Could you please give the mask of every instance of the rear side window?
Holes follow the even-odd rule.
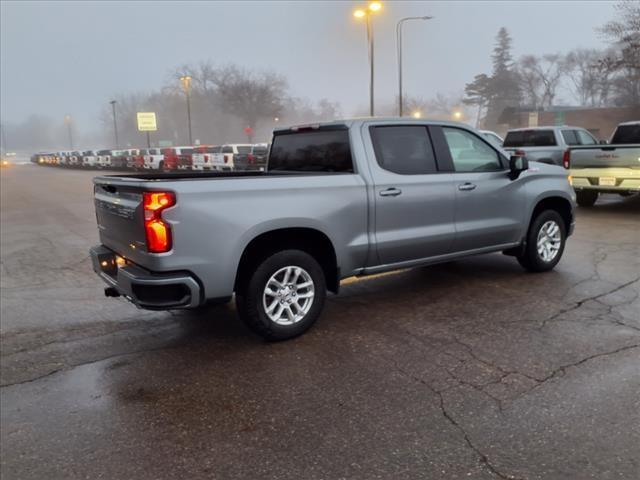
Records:
[[[229,146],[223,146],[222,149],[222,153],[234,153],[233,151],[233,147]]]
[[[320,172],[354,173],[350,145],[348,128],[336,130],[321,130],[292,133],[286,133],[275,135],[268,162],[268,170]]]
[[[522,130],[520,131],[514,131],[507,133],[504,144],[504,147],[527,147],[550,146],[555,146],[556,144],[555,136],[553,130]]]
[[[394,173],[406,175],[429,174],[437,171],[434,153],[429,135],[425,126],[380,126],[371,128],[372,135],[377,162],[384,169]]]
[[[636,124],[632,125],[626,125],[618,126],[611,140],[611,144],[635,144],[640,143],[640,124]]]
[[[252,146],[238,146],[237,148],[238,154],[247,154],[251,153]]]
[[[205,153],[221,153],[222,149],[221,147],[217,146],[213,147],[209,147],[205,148]]]
[[[564,140],[567,145],[578,145],[579,143],[575,130],[562,130],[562,135]]]

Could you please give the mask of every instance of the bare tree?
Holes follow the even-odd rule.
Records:
[[[612,78],[616,69],[614,63],[610,59],[613,54],[593,49],[577,49],[570,52],[565,58],[565,69],[571,93],[581,106],[599,107],[606,106],[609,100],[609,92]]]
[[[622,106],[635,105],[640,105],[640,2],[627,0],[618,3],[615,7],[617,14],[615,19],[608,22],[599,29],[600,34],[607,39],[614,46],[616,53],[609,56],[609,63],[615,66],[617,73],[612,82],[615,92],[615,103]]]
[[[560,54],[546,54],[539,57],[529,55],[522,57],[519,63],[521,87],[523,93],[528,99],[534,107],[553,107],[557,92],[566,71],[566,65],[564,61],[564,57]]]

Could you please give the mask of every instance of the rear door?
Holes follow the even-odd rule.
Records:
[[[430,135],[426,126],[413,124],[403,125],[374,125],[369,127],[376,159],[369,163],[374,181],[375,203],[375,235],[378,257],[381,265],[394,264],[443,255],[451,251],[455,233],[454,217],[455,195],[451,173],[439,171]]]
[[[443,163],[451,162],[454,170],[455,194],[455,225],[456,233],[453,251],[461,252],[519,242],[523,234],[522,228],[525,211],[524,183],[520,179],[510,180],[506,159],[486,141],[471,131],[456,127],[433,127],[431,132],[435,137],[443,135],[445,149],[437,152]]]

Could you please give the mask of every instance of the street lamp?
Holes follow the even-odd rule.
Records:
[[[455,120],[459,120],[462,119],[463,115],[461,111],[459,110],[455,110],[452,115]]]
[[[354,17],[359,19],[366,18],[368,50],[368,54],[370,67],[370,116],[374,116],[374,48],[373,29],[371,19],[371,14],[379,12],[382,8],[382,2],[373,1],[375,2],[370,2],[367,8],[359,9],[353,12]]]
[[[411,20],[428,20],[434,18],[430,16],[422,16],[420,17],[407,17],[403,18],[397,22],[396,30],[397,42],[397,48],[398,76],[398,81],[399,83],[398,88],[399,116],[402,117],[403,113],[403,93],[402,70],[402,27],[405,22]]]
[[[418,119],[422,117],[422,113],[419,111],[414,111],[412,115],[414,119],[415,118]]]
[[[186,95],[187,107],[188,127],[189,139],[189,145],[193,145],[192,135],[191,116],[190,98],[191,86],[192,77],[188,75],[184,75],[180,77],[180,81],[183,89]]]
[[[64,116],[64,122],[67,126],[69,139],[70,150],[73,150],[73,143],[71,126],[72,118],[69,114],[68,114]]]
[[[119,149],[118,130],[117,129],[116,108],[116,100],[113,100],[109,102],[111,104],[112,108],[113,119],[114,125],[114,132],[115,138],[116,148]]]
[[[274,117],[274,122],[278,123],[280,119],[278,118],[280,117]]]

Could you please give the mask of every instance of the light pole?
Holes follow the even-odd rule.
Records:
[[[406,17],[399,20],[396,26],[396,41],[398,52],[397,51],[398,59],[398,114],[401,118],[403,112],[402,97],[402,25],[406,22],[410,20],[430,20],[434,17],[425,16],[423,17]]]
[[[68,114],[64,116],[64,122],[67,126],[68,131],[69,143],[70,150],[73,150],[73,145],[72,132],[71,125],[72,121],[72,117]]]
[[[109,102],[111,104],[112,108],[113,119],[114,125],[114,130],[115,138],[116,148],[119,149],[118,131],[117,129],[116,108],[116,100],[113,100]]]
[[[191,85],[192,77],[188,75],[184,75],[180,77],[180,81],[184,92],[185,92],[187,105],[188,130],[189,136],[189,145],[193,145],[192,134],[191,118],[190,97]]]
[[[370,2],[367,8],[354,11],[353,15],[357,18],[366,18],[368,50],[368,55],[370,67],[370,96],[370,116],[374,117],[374,45],[373,28],[371,20],[371,14],[379,12],[382,8],[382,2]]]

